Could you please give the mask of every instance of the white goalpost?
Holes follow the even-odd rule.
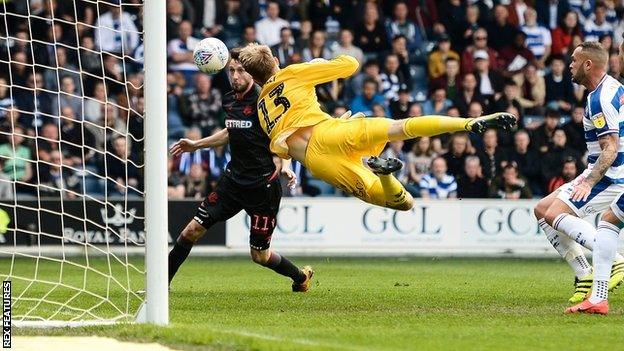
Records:
[[[12,323],[18,327],[55,327],[138,322],[168,325],[167,251],[168,239],[167,164],[166,0],[29,0],[0,2],[0,279],[11,282]]]

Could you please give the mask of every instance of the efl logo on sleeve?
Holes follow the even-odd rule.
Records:
[[[599,128],[603,128],[606,126],[606,122],[605,117],[603,113],[598,113],[600,114],[595,115],[595,118],[593,122],[595,127],[601,129]]]
[[[11,281],[3,281],[3,287],[2,292],[3,302],[2,306],[3,308],[2,339],[2,344],[3,348],[11,348]]]

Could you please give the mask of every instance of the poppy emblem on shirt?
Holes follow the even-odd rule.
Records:
[[[621,105],[624,105],[624,95],[623,93],[620,97],[619,101]]]
[[[253,112],[252,106],[248,105],[246,106],[245,106],[243,110],[243,114],[247,116],[251,115]]]

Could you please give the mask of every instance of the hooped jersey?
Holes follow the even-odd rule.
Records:
[[[358,68],[358,61],[350,56],[342,55],[332,60],[325,60],[291,65],[281,70],[266,82],[258,99],[258,116],[263,129],[271,139],[270,148],[272,152],[285,159],[289,159],[288,150],[286,139],[298,129],[303,127],[312,126],[330,118],[328,114],[322,111],[315,92],[316,85],[351,76]]]
[[[595,90],[589,93],[585,110],[585,116],[583,120],[585,135],[588,151],[588,169],[592,168],[601,153],[601,149],[598,140],[599,137],[609,134],[616,133],[620,136],[617,156],[605,175],[610,180],[614,183],[624,183],[624,86],[611,76],[605,75]]]

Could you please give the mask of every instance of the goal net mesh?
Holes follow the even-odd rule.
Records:
[[[0,278],[12,281],[13,321],[32,322],[70,321],[77,322],[133,321],[143,298],[139,291],[145,287],[143,211],[143,65],[142,0],[13,0],[0,3]]]

